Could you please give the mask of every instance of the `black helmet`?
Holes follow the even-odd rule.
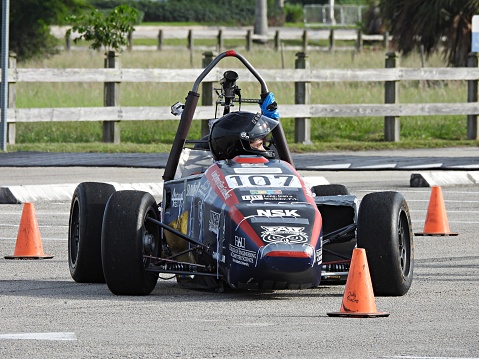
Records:
[[[238,155],[260,155],[271,159],[275,157],[275,153],[267,147],[260,149],[253,148],[251,144],[254,140],[263,139],[278,125],[278,121],[259,114],[242,111],[230,113],[220,118],[212,124],[209,139],[210,148],[216,160],[231,159]]]

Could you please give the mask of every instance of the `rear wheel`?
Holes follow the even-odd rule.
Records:
[[[155,287],[158,277],[156,273],[147,272],[145,268],[149,265],[150,261],[144,258],[144,255],[159,256],[160,231],[158,225],[146,220],[149,217],[159,221],[159,214],[157,204],[152,195],[145,192],[128,190],[116,192],[110,199],[107,204],[104,215],[101,242],[101,251],[103,267],[106,282],[111,292],[117,295],[149,295]]]
[[[366,249],[367,258],[370,270],[375,295],[388,296],[399,296],[407,293],[412,283],[414,258],[413,237],[410,215],[406,200],[399,192],[379,192],[367,194],[362,200],[359,209],[357,231],[357,246]]]
[[[68,256],[70,273],[75,282],[90,283],[105,282],[104,278],[101,259],[101,236],[102,222],[105,206],[109,198],[115,191],[114,186],[106,183],[84,182],[78,185],[75,190],[72,199],[70,211],[68,238]]]

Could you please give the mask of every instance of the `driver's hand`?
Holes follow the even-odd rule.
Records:
[[[273,119],[279,119],[280,117],[277,104],[275,100],[275,97],[273,92],[268,92],[267,94],[263,95],[261,95],[263,101],[260,105],[261,110],[263,115]]]

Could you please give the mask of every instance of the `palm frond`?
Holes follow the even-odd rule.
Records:
[[[389,31],[394,40],[393,44],[397,50],[406,56],[419,47],[423,47],[425,54],[429,56],[437,50],[442,50],[444,56],[450,65],[457,66],[465,66],[471,47],[471,28],[472,16],[479,13],[479,0],[424,0],[420,1],[414,0],[382,0],[380,6],[385,22],[389,27]]]

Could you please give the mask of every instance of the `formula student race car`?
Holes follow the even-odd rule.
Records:
[[[81,182],[74,192],[71,204],[68,243],[69,268],[72,278],[78,282],[105,282],[112,293],[119,295],[147,295],[153,291],[159,277],[175,277],[181,286],[222,291],[224,286],[246,290],[298,289],[316,287],[322,282],[344,282],[347,276],[352,253],[355,247],[365,247],[375,295],[399,296],[408,292],[413,278],[413,237],[410,215],[406,201],[399,192],[378,192],[367,194],[360,202],[342,185],[317,185],[309,188],[303,178],[296,172],[281,124],[278,119],[274,100],[261,76],[245,58],[234,51],[227,51],[216,57],[197,78],[184,104],[178,103],[172,106],[172,113],[182,115],[164,173],[163,199],[159,204],[150,193],[133,190],[117,191],[108,183]],[[220,61],[227,57],[237,58],[257,80],[261,88],[260,99],[244,99],[236,82],[238,75],[235,71],[226,71],[218,89],[217,110],[223,108],[223,115],[211,121],[210,134],[202,139],[187,139],[199,97],[198,89],[202,81]],[[241,111],[241,103],[258,103],[263,111],[259,113]],[[273,147],[265,147],[265,137],[272,134]],[[253,142],[260,142],[259,147],[253,147]]]

